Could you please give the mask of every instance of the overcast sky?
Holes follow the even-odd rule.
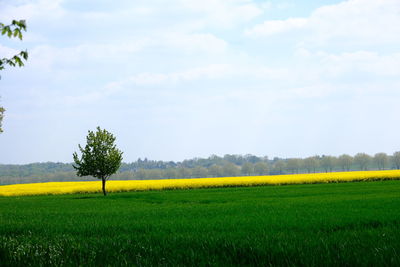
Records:
[[[270,1],[250,0],[125,0],[121,1],[101,0],[0,0],[0,22],[10,23],[12,19],[26,19],[28,28],[23,41],[0,38],[0,57],[10,56],[22,49],[28,49],[29,59],[24,68],[9,68],[0,73],[0,105],[7,109],[3,123],[4,133],[0,135],[0,163],[23,163],[53,161],[70,162],[78,144],[84,144],[87,131],[100,126],[116,134],[118,147],[124,152],[124,161],[130,162],[140,157],[161,160],[181,160],[187,158],[229,154],[252,154],[273,157],[303,157],[318,154],[392,153],[400,148],[400,0],[309,0],[305,1],[289,0]]]

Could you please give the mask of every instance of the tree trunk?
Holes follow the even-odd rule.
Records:
[[[106,179],[104,178],[102,178],[102,190],[105,197],[107,193],[106,192],[105,186],[106,184]]]

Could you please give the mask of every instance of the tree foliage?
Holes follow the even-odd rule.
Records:
[[[229,162],[230,163],[227,163],[222,167],[223,171],[226,175],[227,176],[238,176],[240,174],[240,170],[239,170],[238,166],[233,163]]]
[[[384,170],[388,162],[388,157],[386,153],[376,153],[373,158],[375,162],[378,167],[379,170]]]
[[[399,152],[395,152],[393,155],[393,162],[394,166],[396,169],[400,169],[400,152],[398,151]]]
[[[335,165],[337,159],[335,157],[331,156],[322,156],[320,164],[322,168],[323,168],[325,172],[332,172],[333,169]]]
[[[305,168],[306,168],[308,173],[311,173],[313,171],[315,174],[317,167],[318,169],[319,163],[317,155],[312,157],[308,157],[304,159],[303,164]]]
[[[299,169],[301,165],[301,160],[297,158],[291,158],[287,160],[287,166],[286,166],[288,170],[294,173],[298,173],[299,171]]]
[[[209,167],[209,175],[212,177],[219,177],[224,175],[223,169],[220,165],[214,164],[213,165]]]
[[[11,24],[10,25],[6,25],[2,23],[0,23],[0,31],[2,35],[5,35],[10,38],[17,38],[21,40],[23,39],[22,31],[26,31],[26,24],[25,20],[13,20]],[[10,58],[1,58],[0,61],[0,70],[3,70],[7,64],[8,65],[14,67],[18,66],[19,67],[25,66],[24,65],[24,60],[26,61],[28,58],[28,53],[25,49],[25,51],[21,51],[17,54]]]
[[[284,160],[280,159],[278,160],[276,160],[273,164],[274,172],[272,173],[277,174],[282,174],[284,173],[284,169],[287,167],[287,163]]]
[[[22,31],[26,31],[26,24],[25,20],[13,20],[10,25],[6,25],[0,22],[0,29],[1,35],[5,35],[10,38],[19,38],[21,41],[23,37]],[[3,70],[7,64],[8,65],[13,67],[17,66],[20,67],[24,66],[23,60],[27,61],[28,57],[28,53],[25,49],[25,51],[21,51],[17,54],[10,58],[0,58],[0,70]],[[5,109],[0,106],[0,133],[3,133],[2,127],[2,123],[4,115]]]
[[[97,132],[89,131],[88,130],[87,143],[84,149],[79,144],[79,149],[81,153],[81,159],[75,151],[73,155],[74,162],[73,166],[77,171],[77,176],[92,176],[102,180],[102,184],[103,194],[106,195],[105,184],[111,175],[117,172],[121,165],[123,153],[117,149],[114,143],[116,138],[110,133],[104,129],[97,127]]]
[[[243,175],[251,175],[254,171],[254,165],[252,163],[248,162],[247,162],[243,164],[241,168],[241,171]]]
[[[224,177],[236,175],[272,175],[313,172],[314,168],[309,166],[305,166],[306,159],[302,158],[279,158],[269,159],[265,157],[234,155],[223,157],[213,155],[207,158],[196,158],[179,161],[166,161],[143,159],[139,159],[133,162],[127,163],[122,163],[117,174],[112,175],[111,179],[125,180],[162,179],[209,177]],[[44,163],[35,163],[22,165],[0,164],[0,185],[8,184],[59,181],[73,181],[77,179],[76,172],[71,163],[57,163],[48,162]],[[328,156],[319,156],[313,157],[318,163],[314,172],[355,171],[368,169],[372,170],[383,169],[400,169],[400,152],[396,152],[391,155],[387,155],[382,163],[377,163],[375,154],[374,160],[367,154],[368,159],[366,163],[360,164],[359,155],[355,161],[352,156],[345,154],[338,157]],[[248,159],[255,159],[258,163],[252,164]],[[90,180],[90,177],[82,177],[81,180]],[[233,164],[234,168],[232,166],[224,167],[228,163]],[[231,160],[227,162],[224,158]]]
[[[371,156],[365,153],[357,153],[354,157],[354,161],[360,168],[360,170],[368,170],[368,166],[371,160]]]
[[[254,164],[254,173],[257,175],[266,175],[268,172],[268,167],[267,163],[263,162],[258,162]]]
[[[0,133],[2,133],[3,132],[2,127],[2,122],[4,114],[5,109],[2,107],[0,107]]]
[[[353,163],[353,157],[349,155],[345,154],[344,154],[340,156],[339,155],[337,163],[341,167],[342,171],[350,171],[351,167]]]

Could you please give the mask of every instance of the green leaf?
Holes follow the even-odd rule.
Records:
[[[2,35],[6,34],[7,32],[7,27],[9,26],[6,26],[2,28]]]
[[[22,30],[26,31],[26,24],[25,20],[12,20],[12,23],[9,25],[5,25],[2,23],[0,23],[0,29],[1,35],[6,35],[10,38],[13,38],[18,37],[21,41],[23,37]],[[5,68],[5,66],[8,65],[12,67],[18,66],[20,67],[24,66],[24,64],[23,60],[27,60],[28,58],[28,53],[25,49],[25,51],[20,51],[20,53],[16,55],[11,58],[4,58],[0,60],[0,70],[6,69]]]
[[[28,53],[25,49],[25,51],[21,51],[20,54],[26,61],[28,58]]]

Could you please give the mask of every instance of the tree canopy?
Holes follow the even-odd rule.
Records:
[[[106,195],[105,184],[111,175],[117,172],[121,165],[123,153],[117,149],[114,143],[116,138],[109,132],[97,126],[97,131],[95,132],[88,130],[87,143],[84,149],[79,144],[79,149],[81,153],[81,159],[75,151],[73,154],[74,161],[73,168],[77,170],[77,176],[92,176],[102,180],[102,186],[103,194]]]
[[[117,173],[111,176],[109,179],[128,180],[188,178],[221,177],[236,175],[273,175],[314,172],[312,168],[304,164],[308,161],[303,158],[277,158],[269,159],[265,156],[261,157],[244,155],[239,155],[219,156],[213,155],[207,158],[200,158],[186,159],[182,161],[171,161],[151,160],[146,158],[127,163],[122,163]],[[62,163],[46,162],[44,163],[34,163],[21,165],[7,164],[0,164],[0,185],[20,183],[33,183],[38,182],[61,181],[91,180],[94,178],[90,176],[78,177],[71,163]],[[365,167],[370,170],[381,170],[400,169],[400,152],[396,152],[391,155],[386,155],[383,164],[376,161],[378,153],[374,156],[374,160],[369,160],[366,166],[362,165],[351,156],[346,154],[341,155],[338,157],[325,155],[314,157],[318,163],[315,172],[355,171],[364,170]],[[231,162],[236,168],[227,167],[224,166]],[[248,160],[257,158],[258,162],[254,164]],[[331,157],[328,164],[326,158]]]

